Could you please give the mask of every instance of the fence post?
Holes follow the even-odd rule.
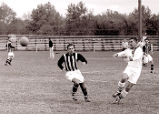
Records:
[[[83,51],[85,51],[85,44],[84,39],[82,39],[83,47]]]
[[[45,49],[46,52],[47,50],[47,43],[46,39],[44,39]]]
[[[37,44],[37,40],[35,38],[35,50],[37,53],[38,49]]]
[[[54,41],[54,49],[56,52],[56,38]]]
[[[101,46],[102,50],[103,52],[105,50],[104,45],[104,40],[105,39],[101,38],[101,44],[102,48]]]

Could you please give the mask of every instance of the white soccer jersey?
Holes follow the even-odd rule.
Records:
[[[141,47],[138,47],[135,51],[133,56],[133,60],[128,62],[128,64],[123,73],[126,73],[129,78],[128,81],[134,84],[136,84],[136,83],[140,76],[142,68],[142,64],[143,52]]]
[[[143,55],[143,51],[141,47],[138,47],[135,51],[133,55],[133,61],[129,61],[128,64],[128,66],[134,67],[134,68],[138,67],[142,67],[142,61]]]
[[[118,57],[120,57],[124,59],[124,61],[128,62],[129,60],[130,55],[132,58],[132,52],[133,50],[129,48],[127,48],[127,49],[118,53],[117,52]]]

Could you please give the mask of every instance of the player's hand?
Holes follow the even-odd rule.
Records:
[[[61,70],[61,71],[65,71],[65,68],[64,68],[62,69]]]

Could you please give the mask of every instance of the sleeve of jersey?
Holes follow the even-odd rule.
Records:
[[[87,61],[81,54],[77,54],[78,57],[76,58],[78,58],[77,61],[80,60],[81,62],[85,62],[87,65]]]
[[[117,53],[118,57],[125,57],[126,55],[126,50],[124,51],[120,51],[122,52]]]
[[[63,68],[63,65],[62,65],[65,60],[64,61],[64,56],[63,56],[59,59],[57,64],[60,69],[63,70],[64,66]]]

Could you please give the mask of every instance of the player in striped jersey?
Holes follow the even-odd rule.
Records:
[[[87,90],[84,83],[84,78],[82,74],[78,68],[77,65],[77,63],[79,60],[85,64],[87,64],[87,60],[83,57],[84,56],[78,53],[74,52],[75,49],[73,44],[68,44],[67,49],[68,52],[66,54],[62,55],[60,59],[58,61],[58,66],[61,70],[66,71],[66,74],[65,75],[67,79],[73,82],[72,95],[74,101],[77,101],[77,99],[75,95],[75,93],[76,93],[79,86],[80,86],[82,91],[84,95],[84,98],[86,102],[90,102],[89,98],[88,100]],[[64,63],[64,67],[63,65]]]
[[[9,39],[6,45],[8,53],[8,56],[6,60],[5,65],[11,65],[11,63],[14,57],[13,48],[16,48],[11,44],[13,43],[9,40],[11,39]]]
[[[153,52],[153,47],[148,38],[146,38],[145,41],[145,45],[143,47],[144,56],[143,57],[143,65],[146,66],[147,66],[147,65],[150,61],[151,65],[151,69],[150,73],[153,73],[154,67],[153,59],[151,55],[149,54]]]

